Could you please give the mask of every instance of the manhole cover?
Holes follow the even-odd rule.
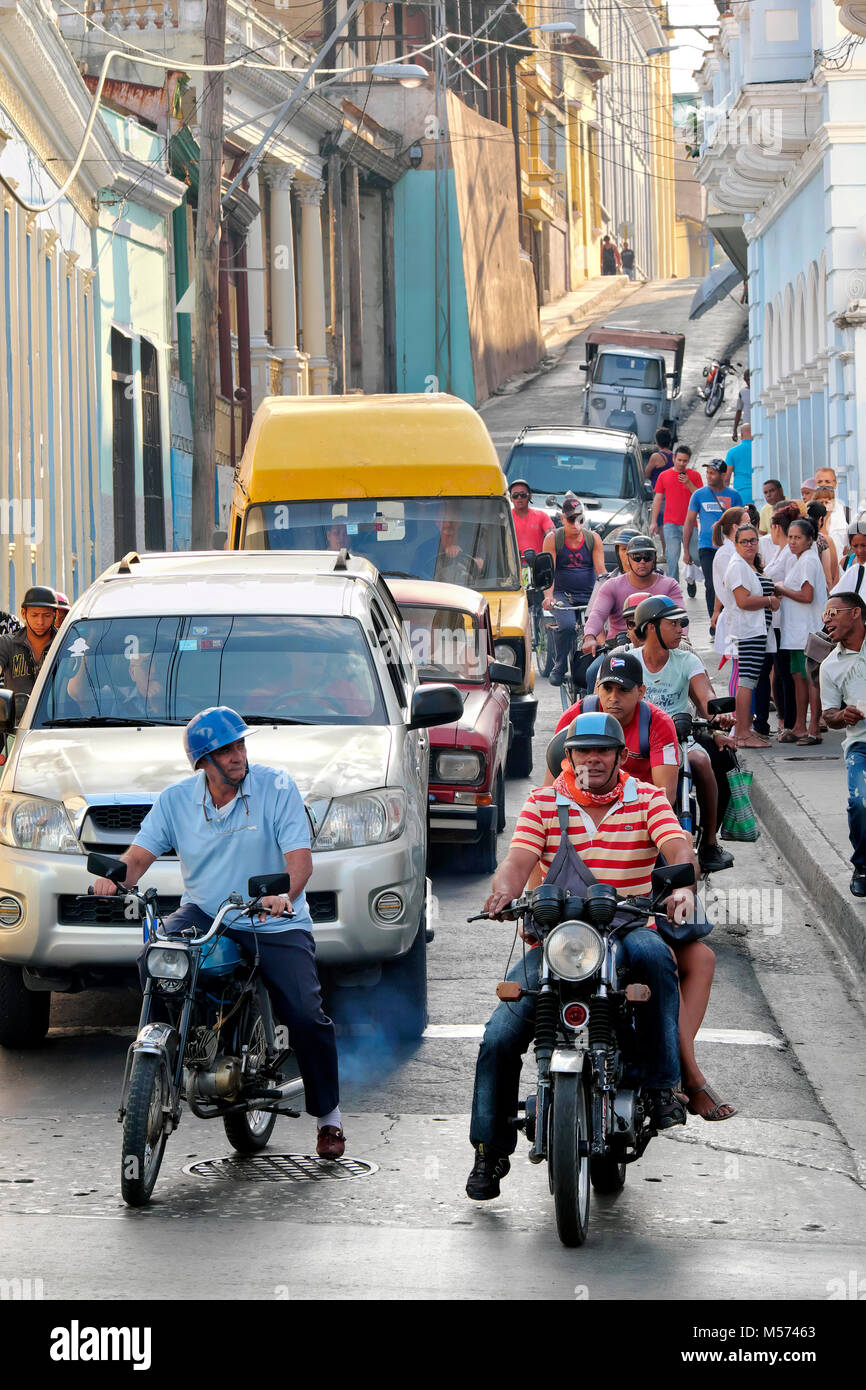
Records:
[[[254,1183],[293,1182],[356,1178],[370,1175],[379,1170],[376,1164],[352,1158],[327,1159],[312,1155],[263,1153],[249,1156],[234,1156],[196,1162],[183,1168],[184,1173],[202,1178]]]

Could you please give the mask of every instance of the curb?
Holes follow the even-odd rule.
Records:
[[[759,768],[748,768],[754,773],[750,797],[755,810],[790,867],[809,896],[816,903],[829,930],[850,955],[861,971],[866,971],[866,913],[859,912],[851,895],[839,888],[839,879],[850,876],[851,866],[840,854],[838,848],[800,806],[792,802],[790,792],[773,766],[765,764]]]
[[[616,306],[647,282],[624,278],[612,277],[612,283],[599,291],[591,298],[576,306],[572,312],[551,325],[547,333],[542,334],[546,346],[554,339],[574,328],[570,336],[575,336],[588,318],[593,318],[599,313]],[[557,347],[567,345],[556,343]]]

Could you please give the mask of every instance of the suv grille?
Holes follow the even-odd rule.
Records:
[[[152,808],[151,804],[145,805],[112,805],[90,806],[88,813],[93,825],[100,830],[128,830],[135,831],[139,829],[144,818]]]
[[[58,922],[63,925],[127,925],[133,927],[140,926],[140,918],[125,918],[125,897],[121,893],[111,898],[93,898],[80,902],[75,895],[60,895],[58,902]],[[307,904],[314,923],[337,920],[336,894],[332,892],[307,892]],[[169,895],[160,897],[160,907],[164,919],[180,907],[180,896]]]

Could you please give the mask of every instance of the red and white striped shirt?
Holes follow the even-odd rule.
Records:
[[[573,848],[598,880],[615,888],[620,896],[647,896],[651,890],[651,874],[659,852],[669,840],[686,838],[663,789],[630,778],[634,799],[615,802],[600,825],[592,826],[588,814],[585,823],[581,808],[569,804],[568,834]],[[517,822],[511,846],[532,850],[538,854],[543,868],[549,870],[560,844],[561,833],[557,811],[556,792],[552,786],[532,790]]]

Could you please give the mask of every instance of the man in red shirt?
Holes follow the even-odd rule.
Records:
[[[599,704],[602,711],[615,717],[623,728],[626,750],[623,766],[627,774],[662,789],[672,806],[676,796],[679,756],[679,744],[673,720],[662,710],[644,699],[643,671],[639,661],[631,654],[615,651],[604,657],[597,679],[596,696],[588,695],[565,711],[556,726],[556,732],[566,731],[581,712],[595,712]],[[544,785],[551,785],[560,770],[558,766],[552,776],[549,770]]]
[[[519,551],[522,558],[525,551],[530,548],[541,554],[545,535],[555,529],[552,518],[543,510],[533,508],[529,505],[532,495],[529,485],[525,480],[517,479],[510,484],[509,490]]]
[[[672,578],[677,579],[684,527],[691,496],[701,485],[700,473],[689,466],[692,451],[688,445],[677,444],[673,458],[673,467],[663,471],[656,479],[650,530],[652,536],[658,533],[660,514],[664,508],[663,530],[667,573]],[[695,572],[688,568],[688,591],[690,598],[696,594]],[[692,541],[688,565],[698,566],[699,561],[696,542]]]

